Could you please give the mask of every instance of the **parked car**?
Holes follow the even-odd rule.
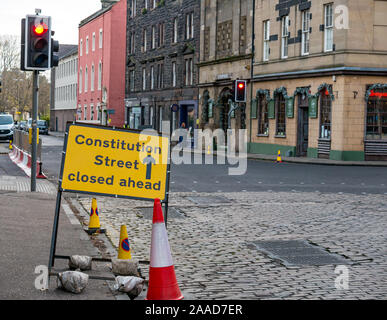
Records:
[[[25,130],[26,131],[28,132],[30,127],[31,129],[32,127],[32,119],[28,119],[26,123]]]
[[[48,130],[49,130],[47,121],[45,120],[38,120],[37,122],[37,126],[39,129],[39,133],[42,134],[48,135]]]
[[[0,114],[0,140],[13,140],[14,123],[13,116],[9,114]]]
[[[27,123],[27,121],[20,121],[18,125],[18,129],[21,130],[25,130]]]

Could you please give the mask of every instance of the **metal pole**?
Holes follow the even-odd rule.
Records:
[[[32,137],[31,160],[31,192],[36,192],[36,181],[37,163],[36,165],[37,157],[37,127],[38,107],[38,103],[39,81],[39,71],[34,70],[33,73],[33,93],[32,116]]]
[[[55,213],[53,226],[52,237],[51,241],[50,254],[48,266],[49,271],[50,273],[53,266],[54,266],[55,258],[56,246],[58,229],[59,217],[61,202],[62,191],[58,190],[57,194],[56,203]]]

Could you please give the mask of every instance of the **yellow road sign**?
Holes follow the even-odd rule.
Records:
[[[120,129],[77,123],[68,125],[60,177],[61,181],[60,186],[61,190],[66,191],[150,200],[157,198],[164,201],[166,193],[167,167],[169,148],[169,138],[153,132],[148,134]]]

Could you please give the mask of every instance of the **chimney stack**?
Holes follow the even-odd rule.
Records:
[[[120,0],[101,0],[102,8],[103,9],[104,9],[114,4]]]

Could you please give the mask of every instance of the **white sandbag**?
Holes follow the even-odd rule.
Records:
[[[112,271],[115,275],[128,276],[133,276],[137,277],[139,276],[138,269],[138,261],[133,260],[131,259],[129,260],[112,258]]]
[[[130,277],[118,276],[116,278],[116,284],[114,288],[119,291],[122,292],[128,293],[128,294],[131,298],[135,298],[136,297],[142,292],[145,280],[141,278],[137,277],[129,276]]]
[[[65,271],[67,272],[60,273],[58,274],[58,278],[60,282],[62,288],[70,292],[75,293],[81,293],[86,287],[88,283],[89,276],[86,274],[81,272],[75,271]]]
[[[91,270],[92,264],[92,257],[88,256],[74,255],[70,257],[69,264],[69,268],[74,269],[80,269],[81,271],[86,270]]]

